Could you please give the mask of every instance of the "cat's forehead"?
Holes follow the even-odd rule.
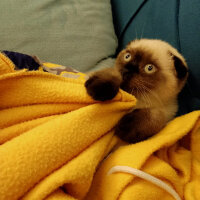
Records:
[[[157,64],[160,67],[166,67],[166,63],[169,63],[171,67],[171,56],[170,52],[173,51],[173,47],[172,47],[167,43],[163,41],[158,40],[154,40],[142,39],[140,40],[136,40],[129,43],[124,51],[124,53],[126,52],[130,52],[134,60],[141,61],[145,63]]]
[[[140,40],[132,41],[131,44],[130,42],[126,48],[126,51],[129,51],[132,55],[136,55],[136,56],[140,55],[140,57],[152,59],[157,59],[161,57],[168,56],[166,57],[170,56],[169,51],[170,53],[171,48],[167,43],[157,40],[147,40],[144,39]]]
[[[132,56],[133,59],[138,62],[145,61],[145,60],[148,61],[155,61],[155,63],[157,59],[158,61],[158,59],[155,52],[152,49],[152,51],[149,49],[139,46],[139,47],[132,48],[128,47],[126,50],[126,52],[129,52]]]
[[[127,46],[127,48],[134,49],[140,48],[145,49],[145,48],[151,50],[155,50],[157,49],[165,51],[168,49],[174,48],[166,42],[162,41],[163,40],[151,39],[141,39],[139,40],[134,40],[130,42]]]

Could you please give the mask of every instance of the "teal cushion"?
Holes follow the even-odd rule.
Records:
[[[130,41],[137,38],[153,38],[165,40],[171,44],[183,54],[189,66],[190,75],[185,88],[179,97],[179,110],[178,115],[186,113],[200,108],[200,66],[199,62],[200,54],[200,0],[184,1],[164,0],[160,1],[154,0],[112,0],[113,16],[116,31],[119,41],[119,46],[118,51],[124,48],[128,43]]]
[[[28,1],[20,0],[7,0],[5,1],[0,1],[0,49],[21,52],[21,53],[37,55],[41,60],[60,64],[73,67],[83,72],[89,70],[102,60],[114,54],[117,46],[117,39],[115,35],[112,19],[111,5],[109,0],[58,0],[26,0]]]

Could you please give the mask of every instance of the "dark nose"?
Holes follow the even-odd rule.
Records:
[[[131,63],[129,63],[125,65],[124,68],[124,72],[127,73],[139,73],[139,66],[137,64]]]

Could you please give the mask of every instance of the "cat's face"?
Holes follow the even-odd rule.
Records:
[[[188,72],[186,63],[183,57],[171,46],[167,43],[159,40],[154,40],[143,39],[132,41],[118,56],[116,62],[116,66],[122,75],[123,79],[121,86],[121,88],[137,97],[144,97],[147,95],[158,96],[164,100],[167,100],[178,94],[184,85],[186,81]]]

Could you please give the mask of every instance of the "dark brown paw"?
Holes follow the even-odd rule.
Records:
[[[148,123],[148,122],[146,117],[148,117],[147,115],[145,116],[143,116],[143,114],[140,110],[136,110],[132,112],[127,114],[123,117],[121,119],[118,123],[115,129],[115,133],[120,139],[129,143],[136,143],[142,141],[146,139],[150,136],[152,135],[151,130],[147,130],[151,127],[145,125]]]
[[[110,80],[105,80],[96,76],[92,76],[85,82],[85,86],[87,90],[87,93],[95,100],[103,101],[110,100],[115,97],[119,90],[119,86],[114,82],[116,81]]]
[[[121,118],[121,120],[120,120],[115,128],[115,135],[116,135],[122,140],[129,143],[135,143],[139,141],[139,138],[137,138],[137,134],[135,128],[134,130],[133,122],[134,124],[134,119],[132,113],[130,113]]]

